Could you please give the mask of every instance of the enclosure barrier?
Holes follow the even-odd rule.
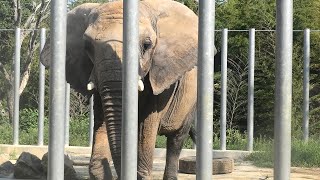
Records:
[[[319,30],[314,30],[306,29],[304,30],[293,30],[293,32],[304,32],[304,71],[303,69],[304,75],[304,92],[303,90],[304,101],[303,108],[304,118],[308,117],[309,111],[309,80],[310,46],[310,32],[319,32]],[[40,68],[44,68],[42,63],[40,67],[39,82],[39,108],[38,139],[38,145],[43,145],[43,125],[44,115],[43,113],[44,105],[42,105],[42,99],[44,99],[44,93],[40,93],[44,91],[42,83],[44,83],[41,79],[46,77]],[[227,32],[249,32],[249,52],[248,56],[249,58],[249,64],[254,63],[250,61],[253,56],[254,59],[254,40],[253,42],[254,36],[254,32],[269,32],[275,30],[257,30],[253,29],[247,30],[236,30],[224,29],[222,30],[216,30],[216,32],[223,32],[227,35]],[[92,137],[93,133],[93,119],[94,115],[93,110],[93,96],[90,99],[90,116],[89,135],[90,133],[89,140],[89,145],[91,146],[93,141]],[[309,132],[308,131],[309,127],[308,126],[308,122],[305,118],[302,125],[303,126],[304,140],[308,140],[304,138],[308,136]],[[251,126],[253,129],[253,124],[249,124],[249,118],[248,121],[248,141],[253,143],[253,134],[249,136],[249,130]],[[223,49],[222,51],[222,74],[224,74],[224,65],[226,57]],[[43,47],[44,43],[45,29],[41,29],[40,39],[43,41],[41,47]],[[227,43],[225,40],[221,40],[222,44],[222,49],[227,48]],[[253,96],[253,88],[249,84],[248,89],[248,99],[250,98],[250,93],[249,92],[251,88]],[[250,106],[250,101],[248,100],[248,116],[249,116]],[[251,73],[254,69],[249,68],[249,78]],[[15,120],[15,124],[19,124],[19,121]],[[248,81],[248,85],[249,83],[254,80],[252,79]],[[15,46],[21,46],[17,42]],[[20,140],[17,136],[17,142]],[[222,95],[224,91],[222,87]],[[18,102],[15,106],[19,106]],[[69,136],[66,132],[66,137]],[[12,29],[6,31],[13,31]],[[222,36],[223,39],[227,37]],[[252,141],[249,140],[251,136]],[[18,132],[17,129],[14,133]],[[221,145],[224,141],[221,141]],[[17,143],[13,145],[19,145]],[[14,56],[18,59],[19,57]],[[16,47],[15,49],[20,49]],[[222,80],[222,85],[224,80]],[[249,147],[249,142],[247,146]],[[248,152],[250,150],[248,147]],[[67,142],[67,140],[64,141]]]
[[[227,115],[227,58],[228,38],[228,29],[223,29],[222,31],[221,50],[221,101],[220,120],[220,149],[222,150],[226,150],[226,135]]]
[[[199,0],[199,11],[198,52],[198,74],[197,81],[198,79],[197,92],[197,136],[198,136],[197,140],[196,163],[196,167],[197,171],[196,178],[198,180],[202,180],[211,179],[212,175],[212,150],[213,128],[213,80],[214,72],[213,74],[214,56],[214,28],[215,24],[214,20],[215,14],[215,1],[207,0]]]
[[[14,105],[13,124],[13,143],[14,145],[18,145],[19,143],[19,97],[20,77],[20,60],[21,40],[21,33],[20,28],[16,28],[15,33],[15,45],[14,64]]]
[[[253,147],[254,135],[253,136],[254,130],[254,71],[255,51],[255,29],[250,29],[249,32],[249,53],[248,58],[249,62],[248,79],[248,109],[247,122],[248,142],[247,150],[249,151],[253,151]]]
[[[65,146],[69,146],[69,132],[70,126],[69,128],[70,124],[70,84],[66,82],[65,87],[65,127],[64,125],[65,131],[65,135],[64,139],[65,141]]]
[[[303,140],[307,142],[309,138],[309,78],[310,74],[309,70],[310,66],[310,29],[305,29],[304,32],[304,54],[303,79]]]
[[[275,179],[289,179],[290,171],[290,131],[290,120],[291,94],[287,94],[291,91],[291,76],[292,32],[302,32],[302,30],[292,30],[291,8],[285,8],[287,11],[282,11],[279,7],[292,6],[292,2],[287,3],[278,4],[277,15],[278,20],[277,33],[277,83],[275,117]],[[53,42],[52,40],[52,60],[51,80],[51,102],[50,119],[57,118],[62,120],[66,119],[67,115],[58,112],[65,112],[66,108],[63,106],[65,97],[69,92],[66,93],[64,71],[64,67],[61,67],[61,62],[66,55],[58,50],[64,45],[63,35],[56,35],[62,32],[62,26],[55,25],[54,27],[59,29],[51,29]],[[226,78],[227,40],[227,32],[234,32],[236,31],[249,32],[249,56],[248,103],[248,150],[252,152],[253,142],[253,99],[254,57],[254,40],[255,32],[266,32],[275,30],[257,30],[253,29],[247,30],[233,30],[223,29],[222,44],[222,74],[224,74],[222,85]],[[64,173],[60,168],[63,157],[63,144],[68,145],[67,140],[65,142],[62,135],[69,136],[63,127],[66,127],[63,121],[50,121],[50,147],[49,151],[50,155],[49,168],[49,175],[50,179],[60,179],[60,175]],[[304,98],[303,111],[304,115],[303,128],[304,140],[308,141],[308,136],[309,92],[309,75],[310,53],[310,32],[317,32],[320,30],[315,30],[305,29],[304,34]],[[19,138],[19,109],[20,49],[21,45],[20,38],[20,30],[18,27],[15,31],[16,39],[14,61],[15,74],[14,93],[15,97],[14,106],[14,117],[13,124],[14,128],[13,144],[18,146]],[[205,59],[210,61],[199,60],[199,85],[206,86],[201,84],[202,74],[200,74],[202,66],[213,68],[212,57],[207,57],[208,54],[201,54],[205,52],[213,53],[208,49],[204,48],[204,44],[201,43],[204,34],[212,36],[212,38],[204,38],[207,39],[213,39],[213,35],[201,29],[202,25],[206,24],[201,18],[206,14],[200,14],[199,24],[200,29],[199,40],[199,58]],[[44,67],[40,64],[39,85],[39,134],[38,145],[43,145],[43,118],[44,81]],[[198,132],[201,127],[206,129],[210,134],[210,129],[202,123],[209,123],[203,118],[211,115],[209,110],[197,116],[202,121],[198,122]],[[89,144],[92,145],[93,123],[93,97],[90,98],[90,136]],[[205,158],[209,161],[207,150],[208,142],[198,144],[198,153],[206,154]],[[61,15],[59,7],[62,6],[53,3],[52,6],[56,8],[51,13]],[[43,47],[45,39],[45,29],[41,29],[41,50]],[[202,161],[198,166],[203,170],[208,168],[207,163]],[[209,171],[201,175],[200,169],[197,178],[200,178],[211,175]],[[57,24],[62,20],[58,17],[52,22]],[[222,139],[221,144],[225,144],[219,148],[224,149],[226,142]],[[204,6],[200,1],[200,9]],[[226,93],[226,87],[221,89]],[[138,87],[136,85],[132,85],[134,89]],[[202,70],[208,70],[210,75],[210,68]],[[205,135],[199,134],[204,139]],[[137,165],[131,164],[130,168]],[[208,62],[211,65],[203,65]],[[208,44],[214,42],[204,42]],[[213,81],[209,80],[207,82],[211,83]],[[201,95],[199,99],[201,105]],[[224,115],[224,110],[220,112]],[[124,161],[122,164],[128,164]],[[222,134],[226,133],[221,130]],[[200,94],[204,97],[204,93]],[[132,173],[137,171],[134,169]],[[199,132],[204,132],[203,129]],[[59,48],[53,48],[59,46]],[[137,82],[132,80],[131,82]],[[131,162],[137,162],[132,160]]]
[[[274,142],[275,146],[274,155],[274,180],[290,180],[291,156],[291,119],[292,97],[292,52],[293,30],[293,4],[292,0],[277,0],[276,3],[277,8],[276,13],[276,81],[275,90],[274,135]]]
[[[123,68],[122,73],[123,81],[122,96],[123,94],[122,105],[122,115],[123,121],[122,121],[121,144],[121,180],[137,180],[137,162],[138,128],[138,79],[139,45],[139,20],[138,22],[139,14],[139,0],[128,0],[123,2],[124,6],[123,13],[124,13],[123,26],[123,44],[124,48],[123,57]]]
[[[50,107],[49,130],[49,135],[48,158],[48,180],[57,180],[64,179],[64,142],[65,110],[66,109],[65,105],[65,85],[66,87],[65,78],[66,38],[66,21],[67,9],[65,1],[61,0],[55,0],[51,2],[51,29],[50,27],[51,37],[50,45],[51,51],[50,87]]]
[[[45,66],[39,60],[39,98],[38,117],[38,145],[41,146],[43,145],[44,129],[44,109],[45,91]],[[40,33],[40,50],[39,55],[44,47],[46,38],[46,30],[43,28],[41,28]]]

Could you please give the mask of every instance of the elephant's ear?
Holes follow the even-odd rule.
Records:
[[[157,23],[157,31],[158,37],[152,64],[150,71],[150,80],[154,95],[158,95],[183,76],[188,71],[189,71],[197,65],[198,31],[198,18],[193,12],[183,5],[176,2],[171,2],[168,4],[165,12],[161,13]]]
[[[94,3],[87,3],[79,6],[68,12],[67,19],[67,31],[66,54],[66,79],[69,84],[77,91],[85,95],[90,94],[87,89],[87,86],[93,65],[85,50],[85,42],[83,39],[83,35],[88,26],[90,22],[90,12],[100,4]],[[50,50],[50,37],[46,43],[44,48],[41,53],[42,63],[47,67],[49,67],[51,63]]]

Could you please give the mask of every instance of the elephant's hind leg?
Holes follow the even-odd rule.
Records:
[[[94,133],[93,142],[92,153],[90,161],[89,169],[90,179],[99,180],[110,180],[114,179],[112,175],[111,167],[109,162],[112,160],[107,136],[106,124],[105,124],[101,107],[100,95],[96,94],[95,93],[94,114],[95,117],[94,122]]]

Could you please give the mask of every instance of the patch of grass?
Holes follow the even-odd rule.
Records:
[[[249,155],[245,160],[247,160],[252,161],[255,166],[262,167],[273,167],[273,140],[266,138],[256,138],[254,142],[254,152]]]
[[[17,155],[16,151],[12,151],[14,152],[10,152],[9,157],[10,160],[17,160],[18,159],[18,155]]]
[[[292,151],[292,166],[307,167],[320,167],[320,140],[312,139],[309,140],[308,143],[302,142],[304,141],[294,139],[291,153]]]
[[[227,129],[226,140],[226,148],[229,150],[246,150],[247,148],[247,134],[242,134],[238,131],[240,130],[232,129]],[[219,138],[216,136],[214,136],[213,141],[213,149],[220,149],[220,138]]]
[[[320,139],[315,139],[317,138],[310,139],[308,143],[306,143],[299,139],[293,138],[292,137],[291,159],[291,166],[296,167],[320,167]],[[273,167],[274,157],[273,158],[273,153],[274,149],[273,140],[269,139],[262,138],[255,140],[255,147],[254,150],[256,151],[249,155],[246,159],[252,161],[255,166],[262,167]]]

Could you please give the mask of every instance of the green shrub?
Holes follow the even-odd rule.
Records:
[[[38,127],[38,110],[34,109],[27,108],[20,110],[20,114],[19,125],[20,131],[24,131],[28,132],[29,130],[34,129]]]
[[[70,120],[70,136],[69,143],[70,141],[70,146],[88,146],[89,144],[89,119],[87,116],[83,115],[80,115],[76,117],[72,117]]]
[[[1,123],[0,128],[0,144],[12,144],[13,142],[13,132],[12,127],[8,122],[6,123]]]

